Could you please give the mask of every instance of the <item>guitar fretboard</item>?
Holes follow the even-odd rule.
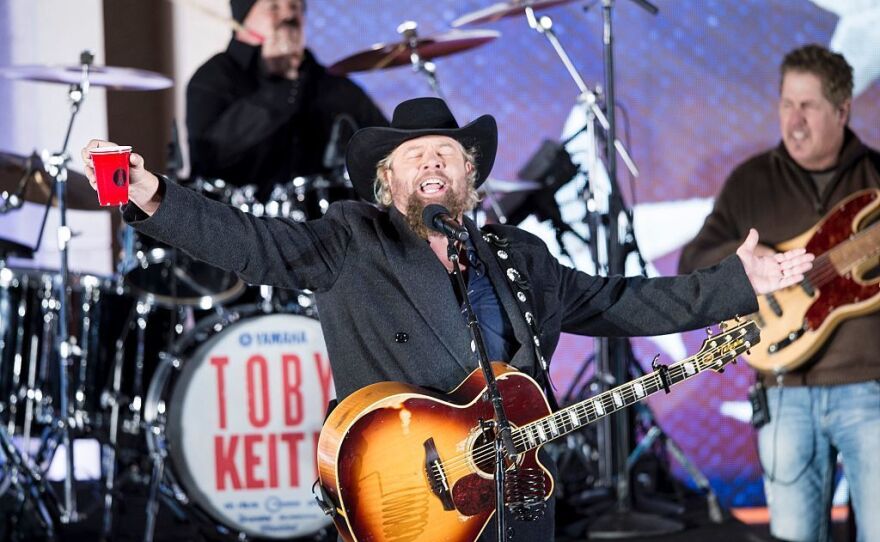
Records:
[[[870,257],[880,253],[880,222],[875,222],[826,252],[828,258],[841,275],[848,272],[859,263]],[[813,263],[816,269],[817,264]]]
[[[513,437],[518,452],[522,453],[583,427],[603,417],[632,405],[663,389],[664,385],[659,370],[644,376],[566,408],[536,421],[513,430]],[[669,387],[684,381],[708,369],[718,370],[754,345],[758,340],[749,341],[747,328],[743,327],[708,341],[700,353],[667,367],[667,383]]]

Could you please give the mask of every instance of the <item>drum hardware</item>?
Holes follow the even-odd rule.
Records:
[[[122,376],[125,350],[125,339],[129,330],[133,327],[135,318],[138,312],[136,308],[130,310],[120,336],[115,342],[113,367],[109,384],[110,388],[103,391],[100,400],[102,408],[110,410],[109,418],[108,439],[102,446],[101,462],[104,475],[103,494],[102,533],[104,541],[112,537],[112,515],[117,473],[117,459],[121,397]]]
[[[125,226],[122,232],[122,244],[123,250],[118,269],[123,278],[124,287],[134,296],[152,305],[165,309],[176,310],[180,307],[190,307],[206,310],[232,302],[244,292],[246,285],[235,275],[204,263],[172,247],[167,246],[139,234],[129,226]],[[237,190],[220,179],[197,179],[187,187],[213,199],[229,204]]]
[[[94,66],[92,53],[83,51],[79,64],[71,66],[12,66],[0,68],[0,77],[22,80],[70,84],[68,94],[71,110],[61,150],[55,153],[43,152],[38,158],[19,159],[10,155],[0,156],[0,185],[7,185],[8,172],[21,173],[14,181],[15,189],[2,191],[2,212],[11,212],[22,206],[24,201],[35,201],[46,206],[35,247],[9,249],[10,243],[4,241],[2,259],[11,254],[28,257],[38,249],[50,207],[55,203],[60,211],[57,236],[60,252],[60,271],[56,274],[43,274],[38,307],[28,307],[28,280],[24,279],[22,296],[15,314],[20,325],[16,328],[11,367],[1,367],[4,376],[10,374],[11,390],[6,422],[0,425],[0,442],[11,487],[16,487],[21,502],[30,501],[39,512],[47,532],[54,532],[53,519],[63,523],[72,523],[83,519],[77,508],[73,470],[75,461],[71,432],[88,426],[91,422],[87,413],[89,355],[97,337],[94,323],[87,314],[81,323],[80,340],[71,333],[71,276],[68,265],[68,246],[74,235],[67,223],[67,208],[99,209],[97,202],[85,176],[68,171],[67,165],[70,159],[67,149],[74,121],[92,85],[122,90],[151,90],[170,87],[171,80],[147,71]],[[50,461],[59,445],[66,449],[65,473],[62,500],[57,499],[39,470]],[[24,419],[22,436],[27,447],[35,424],[46,424],[38,453],[33,458],[17,449],[10,437],[23,413]],[[39,334],[34,326],[26,341],[22,322],[28,308],[37,309],[42,317]],[[95,284],[86,284],[82,309],[90,312],[97,302]],[[8,345],[1,343],[4,362],[9,359]],[[10,314],[8,303],[0,308],[6,316]],[[12,336],[0,325],[5,337]],[[5,286],[1,297],[7,298]]]
[[[445,101],[445,97],[440,88],[436,75],[436,65],[432,62],[423,60],[418,50],[419,43],[417,33],[417,23],[414,21],[405,21],[397,27],[396,31],[402,36],[410,53],[410,61],[412,68],[415,73],[421,73],[425,75],[431,88],[437,96]]]
[[[145,336],[147,324],[147,318],[153,311],[153,304],[148,300],[138,300],[133,309],[136,315],[134,325],[136,333],[136,347],[132,396],[127,400],[128,408],[127,417],[123,417],[122,428],[124,432],[131,434],[138,434],[141,429],[141,411],[144,388]]]
[[[28,425],[31,417],[30,405],[37,401],[36,411],[32,413],[38,418],[51,418],[53,429],[43,442],[42,449],[54,450],[59,444],[65,447],[66,453],[63,507],[60,511],[59,520],[63,523],[79,521],[73,487],[74,453],[70,436],[71,421],[69,375],[71,369],[74,343],[69,335],[69,290],[68,245],[73,235],[67,224],[67,163],[70,159],[67,149],[74,120],[89,90],[89,75],[94,55],[85,50],[80,57],[80,63],[73,71],[64,70],[69,85],[68,96],[71,106],[71,113],[61,150],[55,153],[44,152],[42,156],[59,209],[59,221],[57,236],[60,252],[60,279],[58,305],[45,307],[43,357],[40,370],[40,383],[45,385],[48,381],[49,344],[57,345],[58,385],[57,410],[49,394],[31,387],[32,381],[29,374],[29,391],[34,390],[33,396],[29,396],[26,405],[26,418]],[[32,80],[48,80],[42,77],[45,73],[30,72],[21,68],[8,68],[0,71],[4,76]],[[47,196],[46,207],[37,242],[39,246],[52,198]],[[26,438],[30,436],[30,425],[25,428]],[[50,296],[45,300],[48,305],[53,301]],[[58,331],[50,337],[52,328]],[[50,316],[57,313],[57,326],[56,317]]]
[[[74,397],[73,414],[77,428],[83,429],[91,425],[93,421],[89,416],[86,401],[87,395],[92,390],[88,390],[89,378],[88,366],[96,360],[89,355],[98,345],[98,328],[93,321],[92,314],[101,301],[102,295],[100,282],[96,277],[86,276],[81,280],[82,296],[79,308],[82,312],[80,335],[81,339],[75,347],[74,351],[79,359]]]
[[[40,154],[35,152],[28,156],[0,152],[0,214],[10,213],[29,203],[44,205],[54,200],[54,194],[52,190],[52,180],[47,170],[47,166]],[[85,175],[74,171],[67,171],[67,208],[72,209],[99,212],[110,212],[99,205]],[[1,250],[9,256],[21,258],[33,258],[34,247],[0,238]]]
[[[328,68],[329,72],[338,75],[344,75],[355,72],[378,70],[406,65],[410,65],[414,72],[425,74],[432,89],[439,97],[444,98],[436,77],[436,67],[430,60],[474,48],[494,40],[501,34],[497,31],[487,30],[456,30],[431,36],[419,37],[416,32],[417,24],[412,21],[406,21],[397,27],[397,31],[402,37],[401,41],[394,43],[379,43],[366,50],[355,53],[335,63]]]

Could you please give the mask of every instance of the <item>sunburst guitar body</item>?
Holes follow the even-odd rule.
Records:
[[[803,365],[817,352],[842,321],[880,309],[880,279],[865,279],[865,274],[877,266],[880,253],[880,223],[872,223],[880,210],[880,189],[858,191],[842,201],[815,226],[806,232],[775,247],[780,251],[802,247],[817,256],[812,268],[801,283],[758,297],[759,312],[753,316],[762,328],[762,344],[745,357],[750,366],[767,373],[784,373]]]
[[[392,542],[476,541],[495,512],[495,459],[494,432],[485,425],[494,418],[482,372],[476,369],[450,394],[433,393],[419,387],[393,382],[372,384],[348,396],[332,412],[323,426],[318,445],[318,471],[325,503],[343,539],[350,541]],[[516,448],[516,459],[506,466],[513,477],[519,472],[542,473],[536,493],[538,503],[548,499],[553,490],[552,477],[536,456],[540,446],[695,375],[705,370],[719,370],[759,341],[759,328],[750,319],[705,340],[700,353],[552,414],[539,385],[528,376],[501,362],[492,364]]]

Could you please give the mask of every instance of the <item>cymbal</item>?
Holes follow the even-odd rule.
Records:
[[[526,7],[531,7],[536,11],[571,2],[574,0],[509,0],[504,2],[500,2],[464,15],[453,21],[451,26],[456,27],[472,24],[478,24],[494,22],[503,18],[511,16],[524,15]]]
[[[37,204],[45,204],[52,195],[52,179],[46,171],[40,158],[36,153],[26,157],[10,153],[0,152],[0,193],[6,192],[10,194],[16,194],[22,182],[28,176],[25,192],[21,197],[25,201]],[[67,207],[74,210],[105,211],[112,208],[100,206],[95,192],[91,187],[85,175],[68,169],[67,180]]]
[[[91,86],[104,87],[113,90],[139,90],[144,91],[165,89],[172,86],[172,79],[151,71],[138,69],[94,65],[90,67],[88,79]],[[54,83],[71,84],[81,83],[82,77],[82,65],[44,65],[34,64],[32,65],[17,65],[0,67],[0,77],[12,79]]]
[[[355,53],[337,62],[327,69],[336,76],[354,72],[376,70],[411,64],[410,56],[411,52],[409,40],[405,39],[398,42],[376,44],[366,50]],[[423,61],[449,55],[477,47],[493,40],[500,36],[499,32],[491,30],[455,30],[435,35],[415,38],[415,50]]]

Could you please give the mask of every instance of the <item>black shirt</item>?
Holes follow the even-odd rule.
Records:
[[[272,184],[285,182],[296,176],[325,173],[324,158],[334,123],[340,116],[354,121],[356,127],[387,126],[389,121],[360,87],[347,78],[329,74],[307,49],[297,81],[266,74],[259,49],[233,39],[226,51],[215,55],[196,71],[187,88],[187,124],[193,177],[220,178],[235,185],[256,184],[267,194]],[[353,131],[346,121],[340,131],[339,144],[341,152]]]

